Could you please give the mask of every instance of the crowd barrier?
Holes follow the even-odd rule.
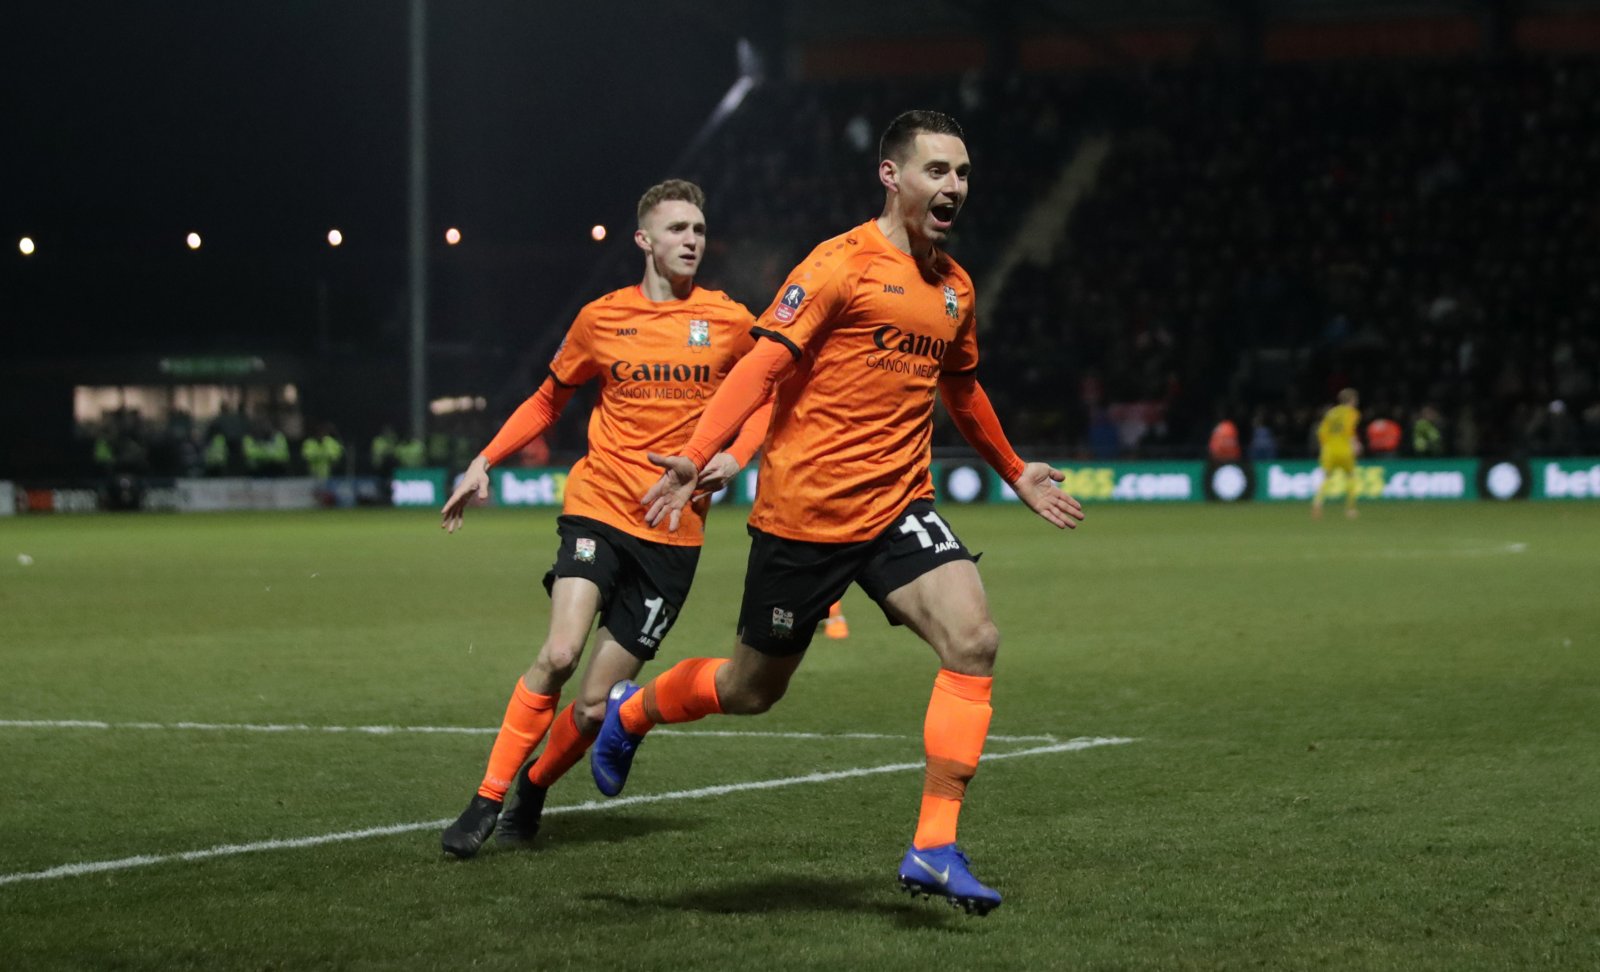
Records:
[[[233,510],[289,510],[355,506],[441,507],[459,478],[440,468],[402,469],[392,477],[163,479],[123,477],[100,481],[44,484],[0,480],[0,515],[128,510],[194,512]],[[1352,488],[1362,502],[1451,501],[1563,501],[1600,499],[1600,457],[1539,457],[1528,459],[1421,459],[1372,457],[1359,463],[1354,477],[1335,472],[1327,496],[1340,501]],[[1306,502],[1314,496],[1325,474],[1313,460],[1266,460],[1217,463],[1194,461],[1095,461],[1059,460],[1050,463],[1066,475],[1061,487],[1084,502],[1139,503],[1210,502]],[[491,505],[516,507],[560,507],[564,498],[569,467],[498,468],[491,472]],[[1018,502],[1015,492],[979,460],[946,460],[933,462],[934,489],[940,502],[959,504]],[[753,465],[712,498],[718,504],[748,504],[756,497],[757,471]]]

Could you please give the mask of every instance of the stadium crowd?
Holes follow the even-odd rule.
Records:
[[[873,198],[855,174],[873,162],[872,123],[893,105],[926,104],[964,119],[976,164],[971,201],[952,249],[984,287],[986,268],[1088,133],[1110,133],[1113,147],[1093,190],[1070,216],[1066,240],[1046,266],[1024,266],[1009,278],[986,344],[987,385],[1018,440],[1096,456],[1198,455],[1218,419],[1233,419],[1257,453],[1311,455],[1319,412],[1342,386],[1362,387],[1367,415],[1403,425],[1402,451],[1413,451],[1417,420],[1426,410],[1443,436],[1434,449],[1463,454],[1600,452],[1600,209],[1595,192],[1600,150],[1600,64],[1591,59],[1189,67],[982,82],[771,85],[721,133],[699,176],[710,188],[731,287],[767,277],[833,228],[872,214]]]
[[[964,122],[975,165],[972,192],[950,248],[986,293],[997,258],[1089,136],[1108,135],[1111,148],[1048,261],[1012,270],[984,326],[984,382],[1014,441],[1066,457],[1201,457],[1218,422],[1233,422],[1246,453],[1257,457],[1314,455],[1317,419],[1341,387],[1361,389],[1364,417],[1401,426],[1400,453],[1475,455],[1600,453],[1600,59],[1590,58],[1310,64],[1211,64],[1066,74],[810,83],[772,81],[758,87],[681,174],[706,187],[711,227],[707,282],[763,310],[783,272],[817,242],[878,212],[875,134],[883,119],[909,104],[946,111]],[[98,466],[162,474],[306,471],[302,429],[252,429],[264,416],[233,416],[225,428],[163,427],[113,415],[94,451]],[[463,467],[487,430],[448,416],[434,420],[419,449],[422,463]],[[549,445],[561,460],[582,447],[582,414],[553,429]],[[382,472],[399,460],[352,449],[344,468]],[[287,461],[275,445],[252,462],[252,435],[289,438]],[[935,443],[958,446],[960,437],[945,423]]]
[[[207,477],[242,476],[269,478],[301,475],[323,480],[336,475],[388,475],[401,468],[435,467],[464,468],[482,443],[485,420],[481,415],[461,413],[435,418],[426,438],[400,436],[390,424],[381,428],[363,449],[349,449],[332,422],[307,423],[297,412],[252,415],[243,408],[226,408],[206,422],[198,422],[188,412],[175,408],[161,421],[151,421],[132,409],[108,410],[96,424],[78,429],[86,466],[105,476]],[[527,462],[540,465],[549,454],[530,449]]]

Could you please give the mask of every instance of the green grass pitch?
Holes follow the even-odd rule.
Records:
[[[983,920],[899,894],[893,874],[913,827],[921,774],[905,770],[599,809],[585,762],[555,789],[535,849],[444,861],[431,822],[455,816],[475,788],[491,740],[489,734],[175,728],[178,723],[491,728],[543,636],[548,606],[538,582],[554,551],[553,513],[477,509],[453,538],[425,511],[2,519],[0,529],[0,967],[7,969],[1302,969],[1600,968],[1600,505],[1368,504],[1361,519],[1311,521],[1304,506],[1094,508],[1078,533],[1062,536],[1017,508],[947,508],[952,525],[976,551],[1003,637],[991,730],[1001,736],[1128,737],[1135,742],[986,762],[971,787],[961,835],[978,875],[1006,894],[1004,907]],[[919,762],[921,721],[935,667],[932,654],[852,590],[848,641],[818,640],[785,701],[762,718],[708,720],[643,747],[626,797]],[[728,651],[746,548],[740,511],[716,514],[694,593],[660,660]],[[407,825],[396,833],[177,860],[171,854]],[[88,874],[51,869],[138,857],[154,860]],[[996,755],[1042,744],[992,741]],[[100,721],[112,728],[18,724]]]

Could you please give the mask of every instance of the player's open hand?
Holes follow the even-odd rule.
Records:
[[[741,467],[737,460],[728,452],[719,452],[708,461],[706,466],[699,473],[695,491],[695,495],[714,493],[728,485],[740,471]]]
[[[1026,464],[1022,473],[1012,485],[1019,498],[1032,510],[1059,529],[1074,529],[1084,518],[1084,511],[1079,501],[1059,488],[1056,484],[1064,480],[1064,474],[1044,463],[1032,462]]]
[[[640,501],[646,508],[646,523],[653,527],[667,519],[669,532],[676,532],[679,526],[682,510],[689,502],[696,488],[699,473],[692,460],[683,456],[663,456],[652,452],[647,454],[649,461],[664,469],[663,474]]]
[[[474,498],[480,503],[487,501],[489,494],[489,481],[487,465],[481,457],[474,460],[462,478],[461,482],[442,509],[442,518],[441,527],[452,534],[463,525],[465,509]]]

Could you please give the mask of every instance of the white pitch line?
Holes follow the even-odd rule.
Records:
[[[366,725],[362,726],[324,726],[305,724],[206,723],[185,721],[176,723],[134,722],[117,723],[97,720],[0,720],[0,728],[43,729],[226,731],[265,733],[314,733],[382,735],[407,734],[443,734],[492,735],[498,733],[498,727]],[[921,738],[907,734],[791,732],[785,731],[704,731],[659,729],[653,735],[685,737],[735,738],[900,740]],[[996,735],[987,737],[994,742],[1056,742],[1055,736],[1045,734],[1027,735]]]
[[[682,730],[654,729],[651,736],[664,735],[687,737],[711,737],[772,738],[818,740],[841,739],[864,740],[895,740],[922,739],[920,735],[853,732],[830,733],[793,731],[774,731],[768,732],[748,731]],[[986,738],[992,742],[1028,742],[1055,743],[1059,738],[1049,734],[1015,735],[990,734]]]
[[[377,827],[297,838],[277,839],[244,844],[226,844],[205,849],[157,855],[141,855],[111,860],[62,865],[43,870],[0,875],[0,885],[79,876],[184,861],[195,861],[272,850],[295,849],[442,828],[453,822],[451,818]],[[660,793],[615,798],[546,808],[545,815],[611,810],[631,806],[710,797],[923,769],[922,761],[850,769]],[[984,754],[982,762],[1083,750],[1100,746],[1128,744],[1136,740],[1124,737],[1087,737],[1009,752]]]

